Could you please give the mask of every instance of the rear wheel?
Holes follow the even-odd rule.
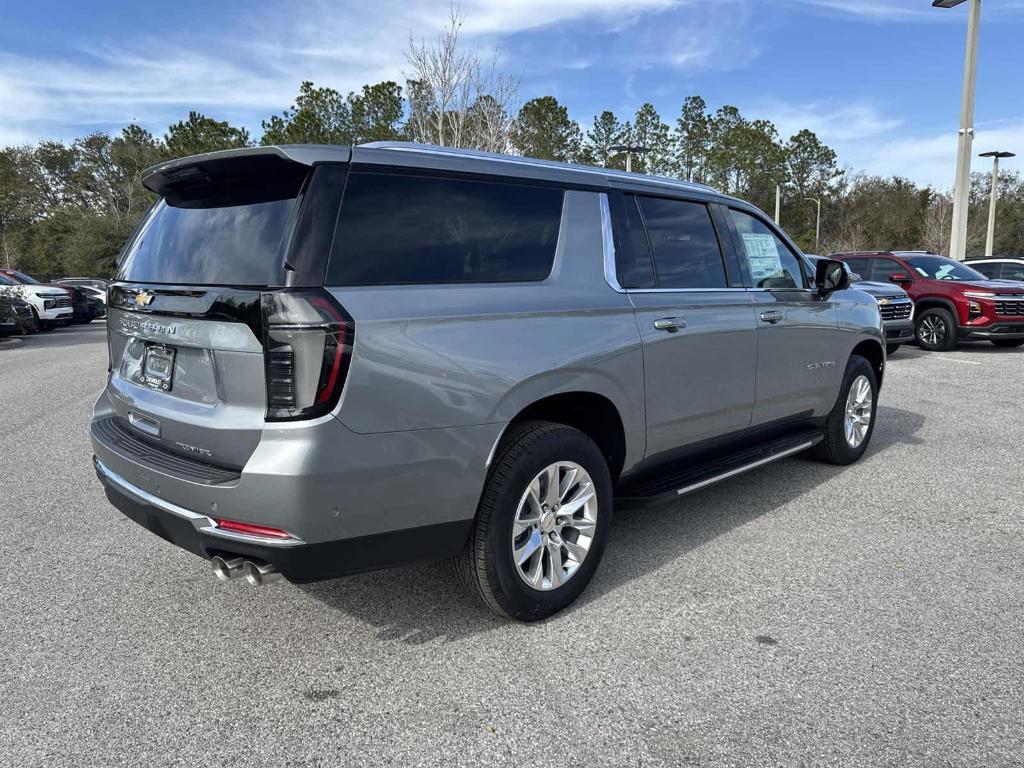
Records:
[[[924,349],[931,351],[947,351],[952,349],[956,346],[957,336],[956,326],[952,315],[948,310],[941,308],[931,308],[923,311],[917,318],[915,324],[915,331],[918,344]]]
[[[1024,340],[997,339],[991,341],[995,346],[1003,348],[1016,348],[1024,345]]]
[[[886,347],[886,351],[887,355],[892,355],[900,348],[901,344],[888,344]]]
[[[866,359],[854,354],[848,362],[839,396],[825,423],[823,441],[814,448],[813,455],[820,460],[837,465],[845,465],[857,461],[865,452],[873,433],[877,395],[877,381],[874,369]]]
[[[581,431],[551,422],[525,422],[512,426],[499,447],[485,485],[473,530],[463,552],[456,560],[456,570],[462,583],[496,613],[523,621],[540,620],[568,606],[584,591],[601,559],[612,515],[611,477],[605,460],[597,445]]]

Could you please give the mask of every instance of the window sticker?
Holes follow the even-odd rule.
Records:
[[[948,275],[952,272],[956,265],[948,265],[944,265],[937,270],[935,278],[939,280],[947,279]]]
[[[742,238],[755,284],[766,278],[779,275],[783,270],[782,264],[775,239],[771,234],[755,233],[742,233]]]

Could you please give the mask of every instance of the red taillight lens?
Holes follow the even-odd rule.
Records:
[[[268,538],[281,539],[287,539],[294,538],[286,531],[271,527],[223,519],[217,519],[216,522],[218,527],[224,530],[249,535],[260,536]]]
[[[327,291],[317,289],[267,292],[262,294],[267,401],[267,419],[273,421],[311,418],[330,412],[337,403],[344,385],[354,336],[354,322]]]

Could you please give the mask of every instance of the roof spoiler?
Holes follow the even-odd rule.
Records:
[[[148,189],[160,195],[165,195],[177,188],[210,182],[219,178],[293,170],[296,165],[310,166],[318,162],[349,162],[352,150],[346,146],[300,145],[277,145],[273,146],[233,149],[191,156],[165,162],[146,169],[142,172],[142,183]]]

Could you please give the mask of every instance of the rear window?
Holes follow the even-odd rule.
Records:
[[[262,180],[236,180],[191,191],[187,194],[170,194],[157,203],[120,264],[118,280],[175,284],[262,286],[278,283],[282,266],[282,240],[301,185],[301,176]]]
[[[442,178],[396,174],[355,172],[349,175],[328,274],[329,285],[367,285],[519,282],[545,280],[551,272],[559,232],[563,193],[561,189],[479,180]]]

